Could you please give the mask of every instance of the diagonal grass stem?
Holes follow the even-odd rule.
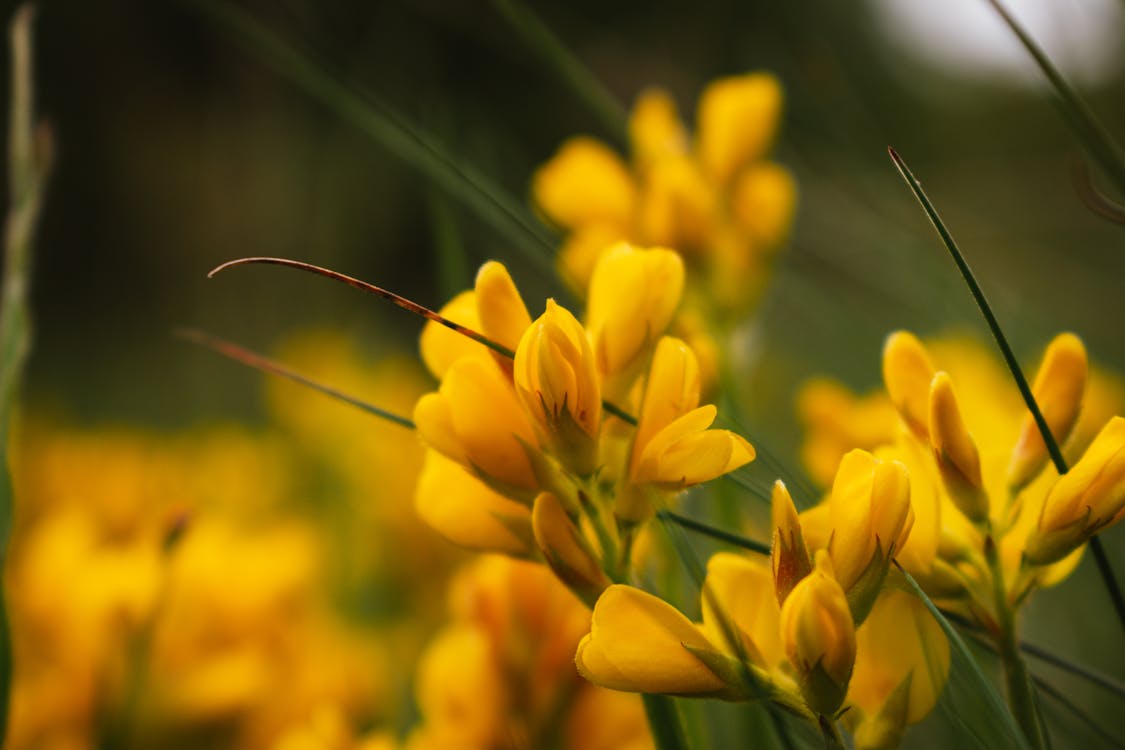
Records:
[[[415,429],[415,423],[408,418],[374,405],[370,403],[308,377],[272,359],[229,341],[196,329],[182,328],[173,332],[177,337],[199,345],[241,364],[291,381],[407,429]]]

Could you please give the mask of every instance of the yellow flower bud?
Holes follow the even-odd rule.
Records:
[[[963,421],[951,381],[947,373],[939,371],[932,380],[930,391],[930,439],[943,482],[952,500],[961,513],[974,523],[984,523],[989,517],[989,501],[982,482],[979,452]]]
[[[536,172],[532,181],[532,193],[537,206],[556,224],[569,229],[592,223],[601,223],[627,227],[634,213],[635,191],[631,175],[622,160],[603,143],[587,137],[576,137],[565,142],[556,155]]]
[[[697,115],[697,147],[700,159],[711,177],[719,183],[725,183],[748,162],[762,157],[771,146],[780,117],[782,102],[782,90],[776,78],[766,73],[753,73],[719,79],[707,86],[699,101]]]
[[[730,431],[708,429],[718,413],[713,405],[699,406],[699,369],[694,354],[681,340],[665,336],[657,345],[643,399],[630,459],[629,479],[633,485],[652,484],[674,491],[718,477],[754,459],[754,448],[744,439]],[[627,495],[619,504],[617,515],[644,517],[644,508],[631,508]]]
[[[686,154],[687,148],[687,134],[671,96],[664,89],[650,89],[641,93],[634,106],[629,119],[629,135],[636,164],[643,170],[650,163],[666,157]]]
[[[668,326],[679,304],[684,284],[684,266],[678,254],[665,248],[640,249],[625,243],[620,243],[605,252],[598,261],[591,278],[587,300],[586,323],[599,371],[611,384],[606,386],[607,398],[617,398],[624,395],[651,352],[656,341]]]
[[[898,461],[882,461],[863,450],[854,450],[847,454],[841,462],[828,500],[831,523],[831,538],[828,547],[837,580],[846,592],[855,622],[862,622],[876,599],[892,558],[905,543],[912,527],[914,518],[910,498],[910,485],[906,467]]]
[[[516,392],[525,409],[532,416],[538,432],[563,464],[580,475],[590,475],[597,467],[597,441],[601,420],[601,390],[594,364],[594,358],[584,329],[569,311],[548,299],[546,311],[525,332],[517,348],[514,366]],[[491,407],[485,402],[483,408]]]
[[[1076,424],[1083,404],[1088,374],[1088,363],[1085,348],[1078,337],[1068,332],[1056,337],[1048,347],[1032,388],[1035,400],[1057,444],[1062,445]],[[1035,420],[1029,412],[1024,419],[1018,440],[1013,451],[1008,471],[1008,482],[1011,487],[1019,489],[1036,477],[1048,461],[1047,449]]]
[[[590,633],[579,643],[575,660],[579,673],[593,683],[616,690],[684,695],[719,694],[727,688],[727,684],[690,651],[714,652],[715,648],[692,622],[673,607],[657,597],[630,586],[612,585],[601,595],[593,611]]]
[[[929,396],[930,387],[935,371],[925,347],[912,333],[899,331],[890,335],[885,342],[882,361],[884,383],[889,397],[903,419],[916,435],[923,439],[928,436]]]
[[[812,566],[795,506],[790,494],[782,481],[778,480],[774,485],[771,498],[771,511],[773,532],[771,554],[771,559],[775,593],[779,605],[783,604],[795,585],[811,572]]]
[[[1045,565],[1058,561],[1076,549],[1103,528],[1121,519],[1125,512],[1125,418],[1115,416],[1104,427],[1079,461],[1064,475],[1060,477],[1049,492],[1042,508],[1037,528],[1029,535],[1025,549],[1025,559],[1032,564]]]
[[[560,580],[586,603],[592,607],[602,592],[611,584],[579,528],[566,512],[563,506],[552,493],[544,492],[537,497],[532,512],[532,521],[535,539],[548,564]]]
[[[438,392],[424,395],[415,405],[414,418],[418,433],[425,443],[471,470],[497,491],[530,504],[538,485],[523,444],[537,445],[532,426],[505,376],[487,357],[462,357],[448,369]]]
[[[840,707],[847,692],[856,656],[856,640],[855,627],[845,593],[834,576],[831,560],[825,550],[817,552],[815,569],[794,588],[782,607],[780,617],[781,640],[786,654],[796,673],[803,697],[812,710],[823,715],[831,715]]]

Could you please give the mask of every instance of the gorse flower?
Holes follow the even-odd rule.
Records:
[[[542,558],[590,604],[608,583],[626,576],[637,525],[651,516],[654,508],[686,488],[731,472],[754,458],[753,447],[733,432],[709,429],[717,414],[714,406],[700,404],[700,373],[695,354],[681,341],[662,335],[678,306],[684,270],[677,254],[663,248],[641,249],[622,244],[605,253],[594,272],[585,323],[551,299],[542,315],[533,321],[504,267],[494,261],[481,268],[473,291],[456,296],[440,314],[515,350],[512,358],[429,323],[422,337],[423,357],[441,385],[418,401],[413,412],[420,438],[442,458],[429,458],[416,494],[419,513],[449,538],[474,548]],[[638,411],[636,427],[619,410]],[[613,409],[602,405],[608,394],[617,400]]]
[[[888,435],[876,454],[901,461],[909,470],[911,503],[915,512],[912,534],[902,547],[899,561],[941,605],[976,623],[992,640],[1004,663],[1009,700],[1029,737],[1037,737],[1033,692],[1018,653],[1018,608],[1036,588],[1055,584],[1071,572],[1090,537],[1125,516],[1125,419],[1111,415],[1122,407],[1091,374],[1083,345],[1073,334],[1060,334],[1047,348],[1031,390],[1049,433],[1071,467],[1060,477],[1038,426],[1009,378],[975,348],[959,344],[935,357],[914,335],[900,331],[889,337],[884,348],[883,373],[887,395],[900,416],[900,425]],[[915,699],[892,691],[876,717],[855,731],[857,739],[881,748],[899,742],[902,724],[893,717],[916,714]],[[892,675],[912,686],[915,677],[935,674],[931,666],[912,677]],[[877,626],[892,639],[890,624]],[[931,658],[931,650],[915,656]]]
[[[573,137],[533,176],[532,191],[536,204],[546,217],[569,233],[559,257],[562,274],[579,290],[585,289],[603,252],[618,240],[671,247],[683,254],[688,266],[691,304],[706,310],[708,318],[730,316],[751,308],[764,282],[772,256],[783,243],[793,217],[796,192],[793,179],[785,169],[767,159],[781,113],[782,93],[776,78],[762,72],[714,80],[700,96],[694,138],[687,132],[668,93],[654,88],[639,96],[628,124],[632,155],[630,165],[601,142],[587,137]]]

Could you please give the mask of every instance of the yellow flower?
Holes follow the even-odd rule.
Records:
[[[831,528],[831,538],[828,549],[839,584],[846,591],[855,621],[862,622],[872,606],[885,578],[891,559],[906,542],[913,524],[909,479],[905,465],[895,461],[884,461],[858,449],[847,454],[841,462],[828,500]]]
[[[786,599],[780,614],[780,632],[785,653],[796,671],[802,694],[811,709],[822,715],[831,715],[840,707],[846,695],[856,656],[856,641],[855,626],[844,591],[836,580],[828,554],[823,550],[817,553],[815,569],[797,585]]]
[[[929,434],[929,394],[935,370],[926,349],[914,335],[900,330],[890,335],[885,342],[883,353],[883,378],[887,393],[907,425],[921,438]]]
[[[481,479],[501,493],[530,503],[537,491],[537,483],[524,445],[538,445],[534,430],[511,385],[499,368],[488,358],[469,356],[459,359],[446,371],[438,392],[424,395],[415,405],[414,418],[419,435],[426,444],[472,471]]]
[[[752,460],[755,455],[753,447],[744,439],[731,431],[708,429],[718,413],[713,405],[699,406],[700,380],[698,363],[692,350],[680,340],[664,336],[657,345],[645,389],[629,461],[629,482],[635,487],[649,485],[672,491],[710,480],[736,469]],[[622,497],[617,514],[624,518],[643,518],[651,510],[644,501],[631,497]]]
[[[704,623],[699,627],[664,600],[628,585],[614,585],[605,590],[594,609],[590,633],[581,642],[575,659],[581,674],[596,684],[618,690],[683,695],[712,696],[744,700],[760,695],[746,684],[744,670],[748,670],[767,697],[779,697],[788,681],[779,666],[784,659],[779,633],[779,616],[770,571],[761,561],[728,554],[717,554],[710,559],[702,596]],[[738,643],[728,641],[731,634],[740,639]]]
[[[1046,565],[1061,560],[1103,528],[1121,519],[1125,506],[1125,418],[1115,416],[1101,431],[1079,461],[1053,485],[1044,502],[1037,526],[1028,537],[1025,553],[1027,561],[1037,565]]]
[[[662,248],[641,249],[622,242],[606,251],[596,265],[590,283],[585,320],[599,372],[607,382],[605,389],[607,398],[617,399],[625,396],[638,371],[646,363],[659,336],[667,329],[680,302],[684,280],[683,262],[675,252]]]
[[[668,92],[657,89],[646,90],[638,98],[629,121],[632,168],[605,146],[586,138],[571,139],[536,173],[531,187],[535,203],[552,221],[569,231],[559,256],[563,275],[580,290],[586,289],[596,256],[618,241],[672,247],[687,259],[693,303],[705,311],[705,316],[712,325],[753,305],[774,251],[785,241],[793,216],[797,190],[789,172],[765,159],[777,128],[782,104],[781,87],[773,76],[761,72],[715,80],[700,95],[694,139],[688,133]]]
[[[516,350],[514,370],[515,390],[526,412],[531,415],[537,431],[544,443],[550,446],[554,454],[565,466],[581,476],[590,475],[597,467],[597,443],[601,422],[601,389],[592,351],[585,330],[573,315],[552,300],[548,300],[546,310],[524,333]],[[492,406],[484,401],[485,409]]]
[[[596,684],[616,690],[685,695],[723,693],[727,684],[688,649],[713,650],[713,646],[694,624],[673,607],[657,597],[630,586],[618,584],[610,587],[601,595],[594,609],[590,633],[580,642],[576,657],[578,672]]]

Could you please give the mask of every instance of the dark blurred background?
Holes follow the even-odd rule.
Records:
[[[555,286],[518,249],[390,152],[268,68],[247,45],[191,3],[115,0],[96,3],[46,1],[38,9],[38,88],[42,109],[56,127],[59,161],[43,218],[33,293],[38,332],[28,381],[32,399],[82,420],[117,420],[172,425],[219,417],[258,418],[260,380],[169,335],[175,325],[194,325],[264,350],[297,326],[328,325],[362,338],[372,353],[413,346],[419,322],[351,289],[286,270],[258,266],[207,281],[205,271],[221,261],[244,255],[283,255],[328,265],[438,306],[456,283],[438,273],[435,226],[455,231],[470,268],[492,256],[510,262],[534,309]],[[747,331],[772,366],[755,377],[752,396],[768,405],[783,446],[795,439],[787,415],[793,386],[814,371],[835,374],[856,387],[875,385],[878,347],[886,331],[903,326],[930,334],[958,324],[982,331],[977,313],[932,230],[885,155],[893,143],[923,182],[972,262],[1021,355],[1031,360],[1056,330],[1079,331],[1097,360],[1125,370],[1125,338],[1119,334],[1125,233],[1082,206],[1072,184],[1071,169],[1081,153],[1032,65],[979,0],[942,3],[938,14],[911,0],[740,2],[696,4],[537,2],[529,6],[626,105],[647,84],[668,86],[690,122],[699,90],[713,77],[761,68],[777,72],[789,97],[776,157],[796,172],[802,195],[794,238],[758,321]],[[488,1],[286,2],[233,3],[297,47],[319,66],[390,104],[525,203],[530,174],[567,136],[581,132],[608,137],[593,114],[528,48]],[[1114,0],[1048,0],[1023,10],[1112,132],[1125,134],[1122,5]]]

